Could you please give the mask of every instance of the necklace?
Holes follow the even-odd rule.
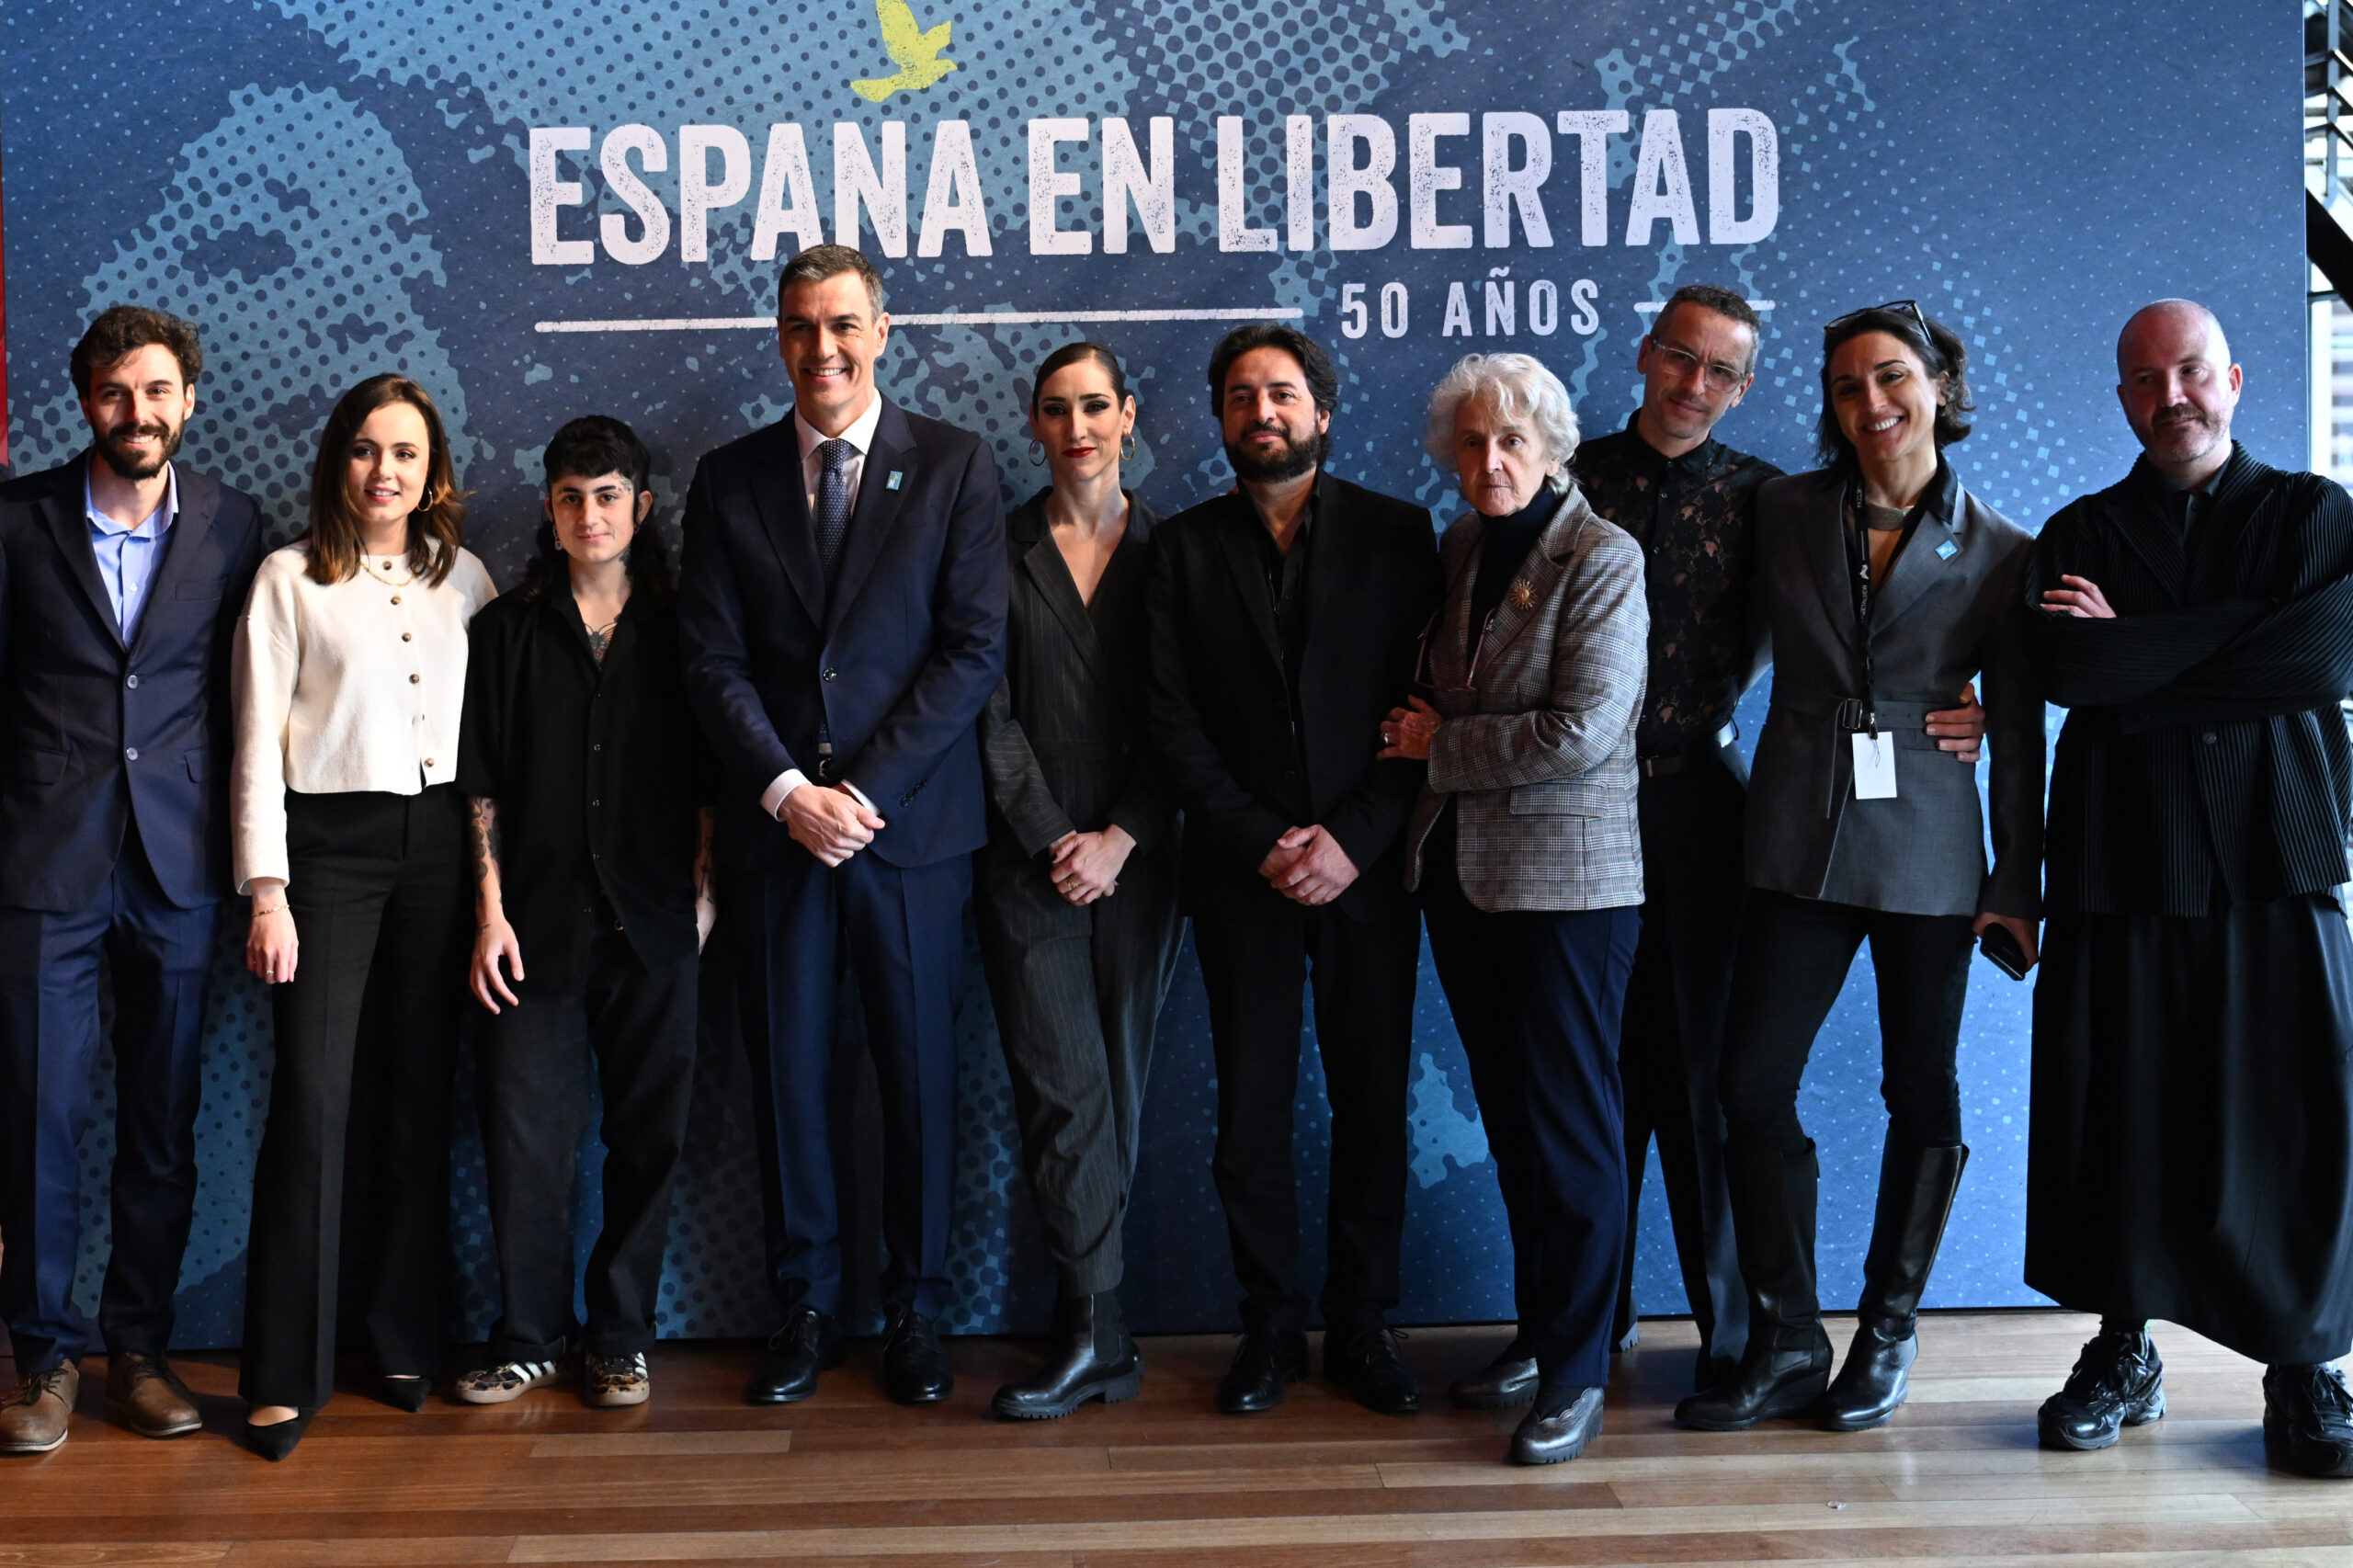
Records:
[[[407,576],[396,579],[384,575],[383,572],[390,571],[393,563],[389,560],[382,562],[383,573],[378,570],[363,553],[358,561],[362,570],[374,579],[392,586],[398,587],[409,585],[417,579],[413,566]]]

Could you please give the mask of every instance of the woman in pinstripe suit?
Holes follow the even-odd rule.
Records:
[[[1408,881],[1421,892],[1432,949],[1471,1066],[1512,1231],[1520,1336],[1501,1359],[1536,1362],[1535,1403],[1512,1439],[1513,1462],[1543,1465],[1574,1459],[1599,1428],[1627,1207],[1617,1033],[1639,931],[1643,882],[1637,811],[1636,724],[1647,668],[1648,614],[1641,547],[1589,507],[1568,472],[1578,432],[1565,388],[1532,357],[1469,355],[1447,374],[1431,400],[1427,444],[1433,459],[1456,470],[1472,510],[1448,528],[1441,545],[1449,591],[1427,635],[1419,679],[1431,691],[1383,722],[1384,755],[1428,760],[1428,778],[1408,830]]]
[[[1049,465],[1053,483],[1007,517],[1011,597],[1006,674],[981,721],[992,835],[980,858],[976,901],[985,966],[1015,1096],[1026,1168],[1061,1280],[1050,1360],[1034,1377],[1001,1388],[993,1403],[998,1415],[1025,1420],[1065,1416],[1090,1398],[1122,1401],[1138,1392],[1142,1364],[1116,1295],[1122,1272],[1121,1231],[1155,1021],[1174,966],[1178,937],[1176,806],[1148,753],[1140,683],[1146,547],[1155,517],[1120,484],[1122,448],[1132,449],[1136,406],[1117,358],[1105,347],[1081,341],[1046,357],[1032,385],[1032,452]]]

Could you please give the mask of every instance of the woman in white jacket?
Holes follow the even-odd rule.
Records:
[[[366,1331],[386,1403],[418,1410],[438,1364],[447,1230],[450,1099],[470,911],[461,800],[454,786],[469,619],[495,592],[480,561],[460,547],[463,513],[438,410],[416,382],[385,374],[355,386],[329,415],[314,472],[309,532],[264,560],[236,633],[233,662],[236,751],[232,793],[235,876],[253,904],[246,963],[273,991],[277,1056],[253,1207],[241,1391],[248,1403],[247,1441],[268,1459],[283,1459],[333,1390],[346,1131],[358,1075],[364,1141],[372,1144]]]

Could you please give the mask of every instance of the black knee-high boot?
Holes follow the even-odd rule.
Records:
[[[1819,1164],[1811,1142],[1794,1154],[1767,1146],[1734,1144],[1727,1148],[1726,1160],[1737,1252],[1750,1303],[1748,1338],[1739,1367],[1730,1380],[1678,1403],[1674,1418],[1686,1426],[1719,1431],[1745,1429],[1767,1419],[1805,1414],[1818,1403],[1829,1381],[1834,1352],[1821,1323],[1813,1256]]]
[[[1873,1233],[1867,1256],[1865,1289],[1859,1305],[1859,1324],[1849,1355],[1831,1385],[1823,1404],[1822,1426],[1830,1431],[1859,1431],[1885,1423],[1906,1398],[1909,1368],[1916,1356],[1916,1315],[1970,1151],[1963,1145],[1924,1147],[1909,1143],[1891,1130],[1884,1146]]]

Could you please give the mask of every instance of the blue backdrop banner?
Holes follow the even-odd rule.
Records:
[[[472,504],[468,542],[510,585],[530,547],[541,446],[564,419],[596,411],[629,419],[650,442],[667,513],[705,449],[782,415],[790,400],[770,320],[781,259],[819,240],[858,244],[882,264],[896,326],[879,375],[889,396],[992,439],[1011,504],[1044,482],[1026,456],[1028,369],[1054,346],[1088,335],[1127,357],[1143,405],[1131,481],[1165,512],[1228,486],[1201,370],[1225,322],[1288,318],[1328,345],[1344,375],[1332,467],[1452,517],[1461,504],[1420,449],[1427,392],[1468,350],[1534,352],[1568,382],[1588,431],[1616,428],[1635,404],[1634,346],[1657,301],[1682,281],[1737,287],[1767,321],[1757,382],[1719,434],[1793,470],[1810,465],[1821,323],[1858,305],[1915,297],[1971,343],[1980,424],[1954,460],[1968,486],[2027,526],[2123,472],[2134,450],[2111,394],[2114,332],[2135,304],[2183,293],[2217,309],[2248,372],[2238,431],[2266,460],[2302,467],[2305,369],[2294,8],[2257,0],[2166,8],[2049,0],[1920,7],[1824,0],[1340,0],[1307,7],[1258,0],[483,0],[459,6],[15,0],[0,15],[10,414],[19,471],[65,461],[85,441],[65,358],[87,317],[119,301],[164,306],[200,324],[210,359],[183,459],[262,497],[280,540],[296,528],[324,414],[353,381],[401,369],[439,399]],[[1209,1165],[1214,1092],[1199,983],[1188,955],[1165,1014],[1130,1232],[1131,1316],[1149,1331],[1228,1327],[1234,1296]],[[1508,1244],[1463,1059],[1427,963],[1417,1014],[1404,1322],[1508,1316]],[[661,1327],[667,1335],[743,1335],[769,1328],[739,1046],[707,1029],[689,1167],[677,1193]],[[1930,1305],[2021,1303],[2028,990],[1979,965],[1961,1052],[1971,1165]],[[267,1007],[225,938],[207,1035],[199,1217],[184,1275],[183,1343],[231,1345],[238,1334],[250,1182],[271,1064]],[[1017,1164],[1010,1097],[984,991],[973,983],[963,1006],[954,1330],[1038,1326],[1051,1286]],[[1802,1110],[1824,1150],[1824,1290],[1836,1302],[1858,1283],[1882,1122],[1866,960],[1816,1048]],[[465,1333],[483,1333],[494,1296],[478,1142],[466,1131],[456,1158]],[[1320,1233],[1325,1122],[1310,1050],[1297,1131],[1304,1212]],[[1682,1311],[1654,1176],[1642,1228],[1644,1308]],[[106,1252],[107,1117],[86,1147],[85,1305]],[[584,1231],[597,1209],[594,1136],[581,1181]]]

